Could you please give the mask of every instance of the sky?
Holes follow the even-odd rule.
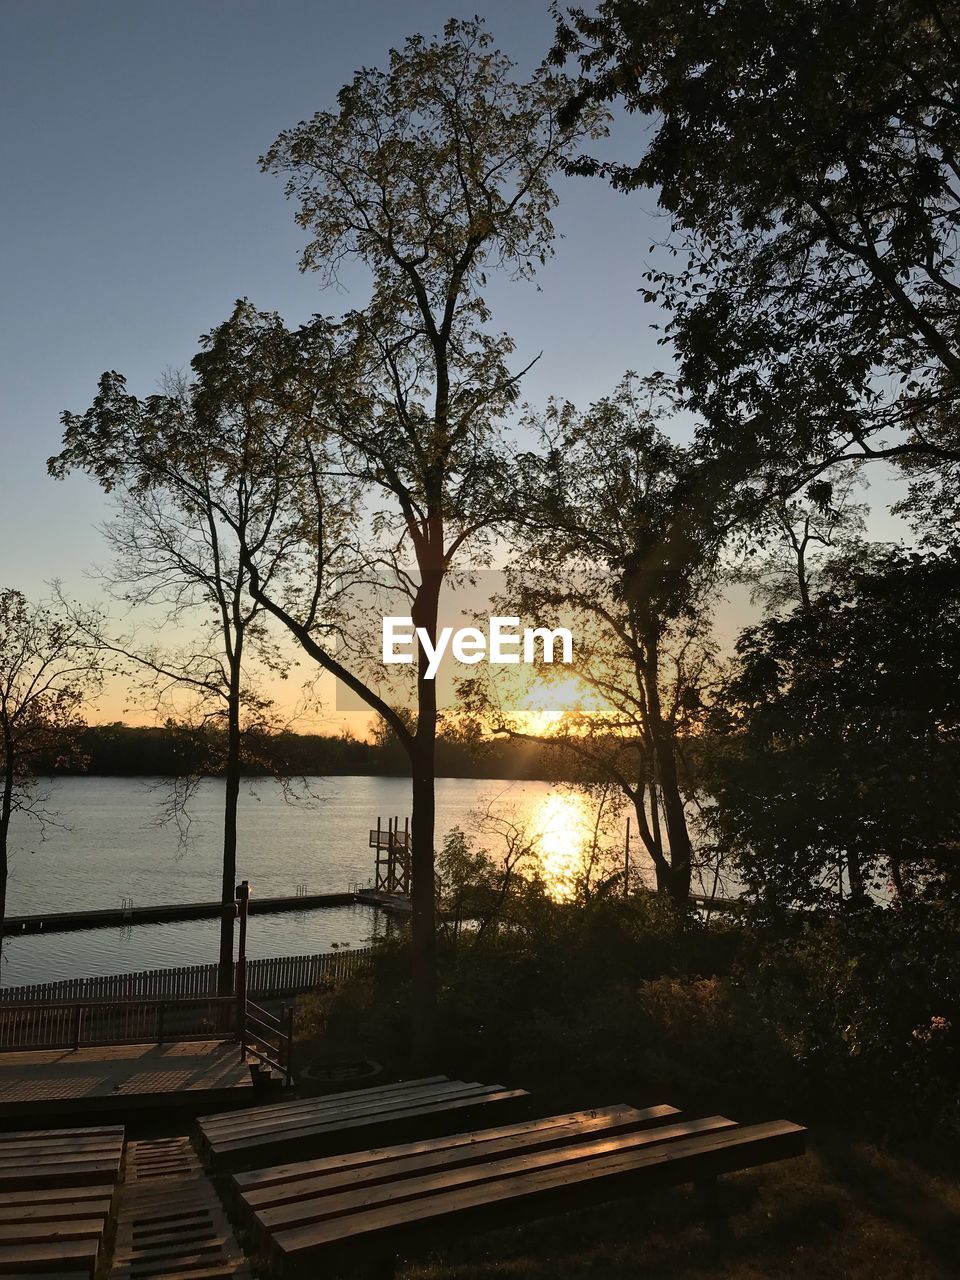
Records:
[[[117,369],[137,394],[153,392],[165,370],[186,368],[202,333],[226,318],[237,296],[294,322],[361,303],[363,298],[321,290],[316,276],[299,274],[296,260],[304,242],[277,178],[260,173],[257,160],[281,130],[334,105],[337,91],[359,66],[381,65],[409,33],[435,34],[448,17],[480,14],[522,73],[539,63],[551,44],[552,25],[546,0],[389,2],[370,0],[5,0],[0,5],[0,224],[4,243],[0,303],[0,583],[38,597],[53,578],[74,594],[92,600],[99,591],[88,573],[107,556],[97,526],[108,514],[101,492],[84,476],[57,483],[46,476],[46,459],[60,447],[60,412],[87,408],[102,370]],[[598,179],[560,179],[557,254],[534,285],[499,282],[493,291],[495,323],[516,337],[518,364],[543,353],[524,383],[527,399],[539,404],[552,393],[585,404],[609,391],[627,368],[643,373],[670,365],[651,327],[658,318],[638,292],[649,246],[666,233],[652,194],[616,194]],[[640,148],[642,119],[618,119],[612,144],[621,155]]]

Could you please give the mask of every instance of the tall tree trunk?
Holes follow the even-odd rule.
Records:
[[[14,777],[12,750],[11,745],[7,743],[4,750],[5,761],[2,796],[0,796],[0,957],[2,957],[2,947],[4,935],[8,878],[8,836],[13,803]]]
[[[889,857],[889,862],[891,882],[897,897],[898,902],[903,902],[905,898],[905,888],[902,871],[902,861],[899,856],[892,854]]]
[[[667,829],[670,866],[667,891],[676,902],[688,904],[692,878],[692,850],[683,802],[680,794],[672,735],[661,730],[658,743],[658,756],[661,796]]]
[[[651,805],[649,823],[646,811],[646,785],[642,783],[634,798],[634,811],[640,836],[648,855],[653,863],[658,893],[668,893],[670,867],[663,850],[659,826],[658,805],[656,786],[652,782],[650,786]]]
[[[658,873],[658,889],[665,892],[677,902],[685,905],[689,902],[692,874],[692,850],[682,797],[680,793],[672,728],[663,721],[659,689],[659,636],[655,628],[651,628],[644,637],[646,655],[645,676],[647,710],[654,757],[654,779],[659,788],[666,827],[669,867],[662,882]]]
[[[237,813],[241,777],[240,686],[242,650],[242,637],[238,635],[231,660],[228,702],[228,723],[223,832],[220,945],[217,990],[220,996],[232,996],[234,985],[234,938],[237,832]]]
[[[427,657],[420,652],[418,671],[418,721],[410,756],[412,783],[411,859],[411,929],[413,998],[412,1067],[423,1072],[432,1065],[436,1050],[437,967],[435,913],[435,755],[437,716],[436,681],[426,679]],[[438,567],[422,571],[421,586],[412,610],[414,625],[425,628],[435,646],[442,571]]]
[[[866,901],[866,893],[860,856],[856,850],[847,850],[847,867],[850,886],[850,899],[853,905],[858,906],[864,905]]]

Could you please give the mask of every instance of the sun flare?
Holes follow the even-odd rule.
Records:
[[[569,676],[554,682],[540,682],[523,696],[518,704],[524,732],[544,736],[556,731],[566,717],[574,717],[596,706],[596,698],[591,689],[575,676]]]

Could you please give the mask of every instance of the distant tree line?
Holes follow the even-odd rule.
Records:
[[[223,731],[215,728],[201,731],[190,725],[136,726],[116,723],[80,727],[74,734],[72,754],[66,755],[58,744],[35,758],[34,767],[37,774],[175,778],[191,776],[225,777]],[[386,734],[369,742],[347,734],[303,734],[286,731],[276,734],[246,734],[242,775],[247,777],[277,775],[284,777],[343,775],[405,776],[408,772],[402,747]],[[548,744],[501,741],[479,744],[440,734],[437,745],[437,773],[438,777],[516,779],[557,781],[573,779],[574,770],[564,754]]]

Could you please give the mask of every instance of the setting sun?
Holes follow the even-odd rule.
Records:
[[[565,719],[572,722],[589,708],[597,708],[596,694],[576,676],[567,676],[555,682],[540,682],[523,696],[518,703],[523,731],[531,734],[546,735],[555,731]]]

